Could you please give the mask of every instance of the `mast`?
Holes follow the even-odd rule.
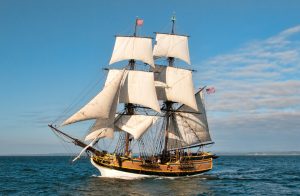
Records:
[[[168,141],[168,137],[169,131],[168,132],[170,119],[171,118],[172,112],[171,113],[173,103],[169,101],[165,101],[166,113],[166,125],[165,136],[165,140],[163,154],[165,155],[167,152]],[[173,67],[174,65],[175,58],[173,57],[168,57],[168,66]],[[172,27],[171,34],[174,35],[175,23],[175,15],[173,15],[171,19],[172,23]]]
[[[175,25],[175,21],[176,19],[174,14],[171,19],[172,23],[172,29],[171,34],[174,34]]]
[[[125,104],[125,110],[127,115],[133,115],[134,113],[134,105],[132,103],[129,103]],[[129,155],[129,151],[130,139],[129,140],[130,134],[126,132],[125,141],[125,156],[128,156]],[[130,59],[129,62],[129,68],[130,70],[134,70],[135,68],[135,61],[134,59]],[[137,30],[138,22],[139,18],[137,17],[135,21],[135,26],[133,35],[135,38],[137,34]]]
[[[152,37],[142,37],[137,35],[138,26],[144,25],[142,19],[136,18],[133,35],[127,36],[116,36],[116,39],[112,55],[109,64],[126,60],[128,62],[122,70],[116,69],[110,69],[108,73],[106,81],[102,90],[93,98],[79,110],[63,122],[62,126],[83,121],[94,119],[96,120],[93,126],[89,129],[90,132],[86,135],[85,140],[91,140],[96,141],[101,138],[108,138],[112,139],[114,135],[114,127],[118,124],[118,128],[126,133],[120,135],[118,147],[117,151],[127,156],[129,155],[131,138],[137,139],[153,124],[156,119],[152,116],[144,115],[134,116],[136,104],[148,107],[160,113],[161,109],[157,97],[153,72],[135,70],[136,61],[141,61],[153,68],[155,67],[154,63],[153,54]],[[75,138],[69,137],[55,127],[50,127],[58,134],[71,140],[73,143],[89,150],[89,146]],[[125,103],[123,113],[116,117],[117,107],[119,103]],[[117,119],[126,117],[124,121],[118,123]],[[147,95],[139,93],[143,91],[147,91]],[[97,154],[92,148],[91,152]],[[135,128],[129,125],[137,126]]]
[[[137,29],[138,18],[137,16],[135,23],[135,27],[133,36],[136,37]]]
[[[171,19],[172,23],[172,27],[171,34],[174,35],[175,33],[174,34],[175,28],[175,21],[176,19],[174,14]],[[168,57],[168,60],[169,66],[173,67],[175,59],[174,57]]]
[[[129,103],[125,104],[125,110],[127,115],[133,115],[134,113],[134,105],[132,103]],[[125,155],[129,156],[129,148],[130,142],[129,140],[130,134],[126,132],[125,141]],[[129,64],[130,70],[134,70],[135,66],[135,61],[136,60],[133,59],[129,60]],[[136,35],[136,29],[135,27],[135,31],[134,35]]]
[[[166,154],[168,150],[167,151],[168,142],[169,126],[171,115],[172,102],[168,101],[165,102],[166,112],[165,116],[166,120],[166,124],[165,135],[165,140],[163,154],[166,155]]]

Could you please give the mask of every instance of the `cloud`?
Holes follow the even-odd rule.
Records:
[[[215,86],[217,92],[207,98],[207,103],[208,113],[212,124],[215,129],[239,130],[242,133],[249,130],[270,131],[273,133],[284,130],[291,131],[299,130],[300,124],[298,121],[300,114],[300,26],[296,26],[285,30],[276,35],[264,40],[254,41],[246,44],[242,47],[228,54],[220,55],[200,63],[196,77],[205,84]],[[298,135],[300,139],[300,133]]]
[[[294,35],[298,33],[300,33],[300,25],[293,27],[285,30],[278,34],[280,35],[276,36],[275,36],[269,39],[269,40],[273,40],[277,38],[278,39],[280,40],[289,38],[289,37]]]

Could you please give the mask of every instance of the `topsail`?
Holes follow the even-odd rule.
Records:
[[[192,79],[192,71],[179,68],[171,67],[160,66],[156,65],[155,74],[155,80],[166,85],[163,85],[160,84],[156,86],[157,94],[159,100],[178,102],[186,105],[192,108],[197,111],[197,106],[196,101],[194,95],[194,87]]]
[[[190,60],[188,42],[188,37],[183,35],[157,33],[156,36],[156,43],[154,46],[153,55],[158,58],[159,57],[172,57],[180,59],[186,62],[186,63],[191,64]]]
[[[148,64],[152,67],[154,67],[154,64],[152,52],[152,40],[151,38],[143,37],[123,36],[117,36],[112,56],[110,61],[109,64],[112,64],[119,61],[126,60],[132,60],[130,59],[138,60],[142,61]]]

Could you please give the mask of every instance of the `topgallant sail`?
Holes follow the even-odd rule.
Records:
[[[174,31],[175,17],[172,17],[172,28],[171,33],[156,33],[155,44],[152,50],[152,38],[136,36],[136,27],[144,22],[140,19],[136,19],[135,30],[133,36],[117,36],[109,65],[117,62],[127,60],[127,65],[122,69],[109,69],[103,90],[71,116],[64,120],[61,125],[48,125],[52,130],[60,136],[71,140],[74,144],[79,146],[90,155],[91,163],[100,170],[102,176],[126,178],[131,177],[168,176],[184,176],[197,175],[212,169],[213,161],[216,156],[208,152],[204,152],[202,147],[213,143],[210,136],[204,101],[204,87],[195,92],[193,83],[191,70],[175,67],[175,59],[191,64],[189,55],[188,36],[175,34]],[[63,126],[88,120],[95,120],[85,137],[84,142],[69,135],[60,130]],[[116,144],[100,151],[99,145],[105,140],[114,140]],[[155,64],[155,60],[160,58],[168,60],[166,65]],[[148,67],[147,71],[139,69],[137,61],[142,62]],[[133,151],[138,152],[134,156]]]

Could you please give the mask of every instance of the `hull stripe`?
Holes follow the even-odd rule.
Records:
[[[203,170],[199,171],[193,171],[175,172],[162,172],[154,171],[144,170],[140,170],[125,168],[113,166],[109,166],[105,164],[103,164],[98,161],[94,159],[93,158],[94,163],[102,167],[108,168],[120,171],[132,173],[138,174],[149,175],[164,176],[168,176],[172,177],[177,176],[187,176],[200,174],[208,171],[212,169]]]

